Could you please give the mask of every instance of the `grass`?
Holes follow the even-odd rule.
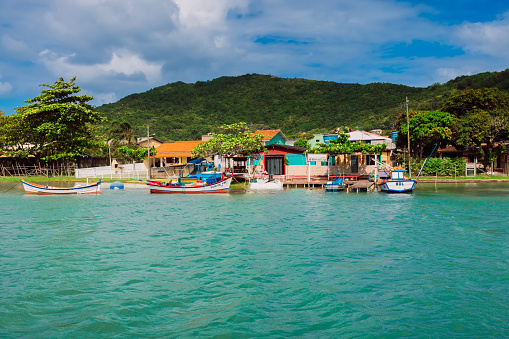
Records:
[[[0,177],[0,182],[21,182],[21,178],[29,182],[84,182],[88,179],[84,178],[80,178],[64,176],[47,177],[45,176],[30,176],[26,177],[14,176],[8,176],[4,177]],[[111,179],[101,179],[104,183],[111,183],[117,181],[125,183],[140,183],[140,180],[130,179]],[[97,178],[90,178],[88,182],[96,182],[100,179]]]
[[[21,182],[22,178],[30,182],[83,182],[87,180],[84,178],[79,178],[64,176],[49,177],[43,176],[31,176],[27,177],[11,176],[4,177],[0,177],[0,182]],[[496,175],[494,176],[482,174],[475,177],[470,177],[460,176],[456,177],[452,176],[421,176],[418,180],[425,181],[447,181],[451,180],[464,181],[475,180],[498,181],[502,180],[505,181],[509,181],[509,176]],[[143,183],[143,180],[129,179],[112,179],[106,178],[101,180],[105,183],[111,183],[117,181],[124,183]],[[244,188],[247,183],[232,183],[231,188]],[[90,178],[88,182],[95,182],[99,180],[98,178]]]
[[[422,176],[418,179],[421,180],[456,180],[460,181],[477,180],[509,180],[509,176],[497,175],[490,175],[482,174],[474,177],[458,176],[457,177],[451,176]]]

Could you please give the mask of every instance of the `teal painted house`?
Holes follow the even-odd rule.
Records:
[[[285,145],[288,140],[289,140],[283,133],[280,129],[276,130],[259,130],[253,133],[255,135],[261,135],[263,136],[262,140],[265,146],[266,145]]]
[[[308,141],[308,144],[309,142],[311,148],[317,147],[319,145],[318,144],[322,143],[329,144],[330,140],[333,140],[338,138],[338,135],[336,134],[315,134],[313,138]]]

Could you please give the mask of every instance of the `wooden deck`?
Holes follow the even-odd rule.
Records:
[[[288,180],[283,182],[283,186],[287,188],[324,188],[328,180],[320,179],[313,179],[308,182],[307,179],[294,179]],[[375,183],[371,181],[365,180],[360,180],[356,181],[351,179],[347,184],[347,191],[359,192],[360,191],[371,191],[375,189]]]
[[[348,185],[348,191],[357,191],[355,192],[364,191],[372,191],[375,187],[375,183],[371,181],[365,180],[360,180],[355,182],[354,183],[353,181],[351,185]]]
[[[305,188],[307,187],[312,188],[310,187],[324,188],[327,182],[327,180],[315,179],[308,182],[307,179],[294,179],[287,181],[283,181],[283,186],[289,188],[300,188],[298,187]]]

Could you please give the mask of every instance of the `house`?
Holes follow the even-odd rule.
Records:
[[[377,134],[365,131],[359,130],[355,130],[357,131],[348,132],[349,139],[348,139],[351,143],[360,142],[364,144],[373,144],[371,145],[381,144],[385,143],[387,145],[387,149],[394,150],[396,149],[396,145],[392,138],[387,137]]]
[[[185,165],[192,159],[192,155],[191,151],[198,145],[205,141],[199,140],[197,141],[179,141],[171,143],[163,143],[157,147],[155,156],[150,157],[150,173],[151,178],[166,178],[170,176],[178,176],[179,174],[186,175],[194,167]],[[147,158],[144,163],[147,164]]]
[[[264,171],[265,166],[263,164],[263,160],[260,164],[260,155],[244,155],[240,154],[235,156],[220,158],[215,159],[215,163],[221,163],[225,171],[233,174],[239,177],[244,177],[254,173],[252,171]],[[252,134],[255,135],[262,135],[262,142],[265,147],[273,145],[285,146],[290,141],[279,128],[278,130],[258,130]],[[287,147],[293,147],[292,145]],[[263,159],[263,154],[261,158]]]
[[[275,130],[259,130],[253,133],[253,135],[262,135],[262,141],[264,145],[275,145],[273,144],[282,145],[286,145],[284,144],[290,140],[283,134],[283,132],[279,129]]]
[[[153,137],[148,138],[146,137],[140,137],[142,138],[137,138],[137,144],[141,147],[147,147],[147,143],[149,143],[150,147],[152,147],[156,148],[162,144],[163,144],[163,142]],[[149,140],[148,142],[146,141]]]
[[[437,148],[437,152],[440,158],[448,157],[453,158],[462,157],[466,164],[467,168],[467,177],[470,171],[468,169],[475,169],[471,174],[475,175],[475,171],[483,167],[482,163],[478,162],[477,157],[473,151],[469,150],[459,150],[450,144],[446,146]],[[497,157],[491,165],[492,172],[488,174],[496,175],[504,175],[509,176],[509,154],[505,152]],[[507,146],[504,142],[501,146]]]
[[[266,151],[257,154],[245,155],[240,155],[224,158],[224,167],[226,171],[238,176],[260,176],[263,171],[272,175],[289,175],[289,173],[298,172],[294,170],[296,166],[300,166],[305,167],[306,163],[306,157],[304,153],[308,148],[280,144],[272,144],[265,146]]]
[[[272,175],[281,175],[290,176],[295,172],[296,166],[306,166],[306,157],[304,153],[307,149],[303,147],[283,145],[279,144],[274,144],[266,146],[267,153],[260,153],[258,161],[253,164],[258,166],[260,170]]]
[[[313,138],[308,141],[309,144],[311,148],[317,147],[320,143],[330,144],[330,140],[334,140],[338,139],[338,134],[315,134]]]
[[[186,164],[188,162],[192,159],[192,155],[191,151],[197,146],[205,141],[201,140],[196,141],[178,141],[171,143],[163,143],[156,148],[156,155],[151,158],[151,163],[152,167],[162,167],[172,165]]]

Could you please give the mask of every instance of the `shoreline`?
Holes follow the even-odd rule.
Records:
[[[495,178],[474,178],[468,179],[460,178],[437,178],[439,179],[429,178],[419,179],[418,178],[417,183],[501,183],[505,182],[509,183],[509,177]],[[63,177],[47,177],[43,176],[37,177],[23,177],[26,181],[41,182],[86,182],[87,178]],[[141,180],[126,179],[94,178],[89,178],[88,182],[96,182],[101,179],[102,182],[106,184],[112,183],[118,181],[127,184],[140,185],[140,184],[144,185],[145,182]],[[22,177],[0,177],[0,183],[21,183]]]
[[[505,182],[509,183],[509,178],[505,179],[421,179],[417,180],[417,183],[484,183],[482,182],[489,183]]]

